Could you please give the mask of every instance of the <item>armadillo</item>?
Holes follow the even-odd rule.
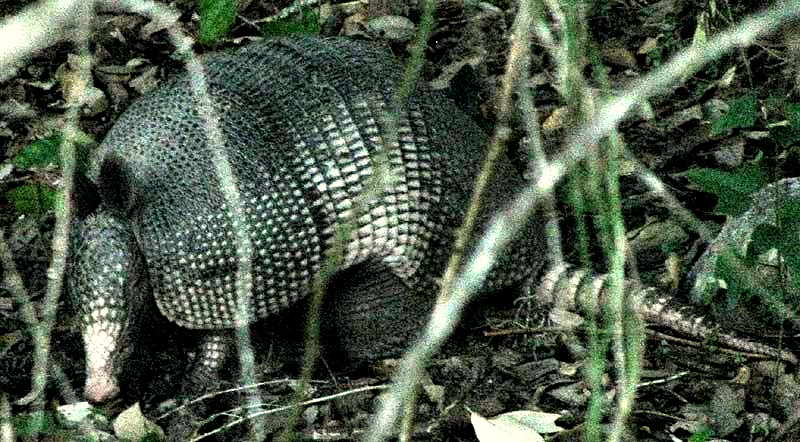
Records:
[[[355,200],[374,171],[370,156],[380,149],[386,155],[395,183],[360,213],[346,242],[342,269],[362,266],[390,273],[410,289],[383,303],[400,305],[389,313],[370,312],[401,326],[406,319],[394,315],[415,310],[404,305],[416,294],[433,301],[435,284],[448,257],[484,155],[487,136],[446,97],[419,85],[402,107],[393,144],[388,142],[383,117],[404,71],[389,52],[369,44],[345,39],[306,38],[270,39],[237,50],[207,55],[203,60],[210,95],[226,143],[222,147],[230,160],[253,245],[251,307],[256,320],[280,313],[306,296],[340,225],[350,220]],[[216,178],[205,131],[191,92],[189,75],[183,74],[138,100],[122,115],[101,144],[87,174],[101,197],[100,205],[74,227],[68,286],[81,306],[87,370],[85,396],[96,403],[118,396],[126,357],[142,320],[142,305],[152,296],[161,314],[182,327],[198,330],[202,364],[212,370],[219,365],[221,337],[236,325],[236,244],[231,218]],[[500,287],[514,284],[535,272],[543,245],[540,226],[533,224],[497,267],[490,284]],[[522,183],[510,163],[502,162],[483,219]],[[366,300],[384,294],[356,293],[346,299],[356,310],[370,310]]]
[[[348,352],[383,350],[376,340],[395,347],[412,335],[433,301],[436,282],[450,253],[484,155],[487,135],[447,97],[419,84],[398,115],[396,137],[389,135],[383,118],[404,71],[389,52],[359,41],[307,38],[271,39],[237,50],[207,55],[203,61],[211,100],[223,134],[224,145],[243,204],[243,217],[253,245],[251,307],[256,320],[282,314],[306,296],[341,225],[356,220],[345,243],[341,271],[356,270],[353,290],[332,299],[334,316],[346,319],[326,326],[332,334],[342,322],[354,323],[342,334]],[[146,306],[153,301],[166,319],[198,333],[199,372],[217,370],[225,353],[225,335],[236,326],[235,276],[237,269],[236,241],[231,216],[219,188],[202,118],[198,114],[188,75],[184,73],[137,101],[121,116],[98,149],[87,174],[102,202],[91,213],[77,222],[73,231],[67,286],[81,307],[87,370],[84,396],[96,403],[119,395],[120,379],[143,324],[150,320]],[[542,226],[534,219],[495,266],[487,285],[494,288],[514,285],[539,275],[545,248]],[[647,319],[699,338],[712,332],[701,320],[667,307],[669,299],[642,290],[641,315]],[[576,285],[557,282],[580,279],[558,267],[543,276],[536,303],[573,305],[584,299]],[[506,158],[500,162],[481,217],[484,223],[524,182]],[[380,151],[386,156],[395,182],[353,218],[354,204],[374,172],[371,156]],[[733,348],[772,355],[796,363],[795,355],[734,337],[720,336],[720,341]],[[563,285],[567,291],[545,289]]]

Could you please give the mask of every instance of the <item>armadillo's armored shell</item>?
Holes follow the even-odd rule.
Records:
[[[324,248],[333,236],[336,226],[350,217],[350,209],[372,172],[370,157],[386,140],[381,120],[402,71],[385,51],[343,39],[309,40],[276,40],[204,59],[211,97],[227,143],[224,147],[237,179],[254,249],[252,306],[258,318],[279,311],[307,292],[309,282],[320,267]],[[234,327],[236,255],[233,229],[217,182],[204,128],[195,107],[187,76],[175,80],[131,106],[104,140],[95,176],[106,202],[129,214],[137,229],[137,239],[147,262],[156,301],[163,314],[180,325],[191,328],[216,329]],[[486,137],[473,125],[468,125],[450,102],[435,100],[423,91],[407,103],[407,112],[400,116],[396,145],[386,148],[391,170],[399,180],[381,200],[373,202],[359,221],[346,255],[345,267],[369,258],[379,258],[413,287],[430,283],[417,277],[419,268],[433,260],[442,261],[448,250],[436,250],[436,257],[427,253],[431,237],[442,243],[452,238],[452,224],[459,222]]]

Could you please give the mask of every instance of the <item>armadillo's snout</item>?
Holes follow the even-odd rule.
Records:
[[[119,384],[114,372],[112,355],[116,346],[116,337],[119,328],[117,324],[108,324],[96,323],[86,327],[84,336],[86,355],[86,362],[87,376],[84,391],[85,398],[92,403],[98,403],[107,401],[116,397],[120,391]]]
[[[101,370],[97,370],[89,369],[84,392],[84,396],[86,400],[92,403],[100,403],[105,402],[114,398],[119,394],[119,388],[115,377],[109,375]]]

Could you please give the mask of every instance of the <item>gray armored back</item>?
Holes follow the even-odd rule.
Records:
[[[399,117],[395,144],[388,144],[384,116],[403,70],[387,51],[346,39],[273,39],[235,51],[209,55],[204,60],[210,97],[227,145],[223,146],[235,175],[253,248],[253,283],[251,304],[258,318],[275,314],[307,294],[338,226],[350,218],[354,202],[373,172],[370,156],[381,150],[386,154],[395,182],[359,215],[347,245],[344,267],[373,262],[385,267],[413,291],[435,297],[435,279],[441,275],[486,150],[487,136],[447,99],[419,85]],[[188,77],[184,74],[133,104],[104,139],[90,177],[96,182],[104,202],[96,213],[83,222],[73,262],[72,288],[89,310],[84,313],[89,376],[86,395],[97,400],[116,395],[115,341],[128,331],[126,312],[136,310],[125,299],[130,269],[121,264],[111,270],[117,288],[88,289],[106,284],[96,275],[107,264],[140,255],[152,294],[162,314],[182,327],[211,330],[234,328],[236,255],[234,229],[219,188],[203,121],[198,116]],[[531,273],[540,242],[538,234],[527,236],[505,257],[493,279],[494,285],[508,285]],[[506,162],[502,162],[484,218],[521,184],[519,179]],[[90,335],[106,328],[96,323],[123,323],[106,341]],[[120,232],[113,241],[85,246],[106,231]],[[124,250],[112,250],[126,234],[135,238]],[[96,342],[113,341],[100,352]]]

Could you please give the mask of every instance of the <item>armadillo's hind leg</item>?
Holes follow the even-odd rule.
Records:
[[[322,333],[323,355],[327,358],[335,358],[352,365],[382,358],[400,356],[422,329],[435,303],[436,293],[424,287],[410,287],[385,264],[372,262],[359,265],[335,275],[328,287],[322,312]]]

